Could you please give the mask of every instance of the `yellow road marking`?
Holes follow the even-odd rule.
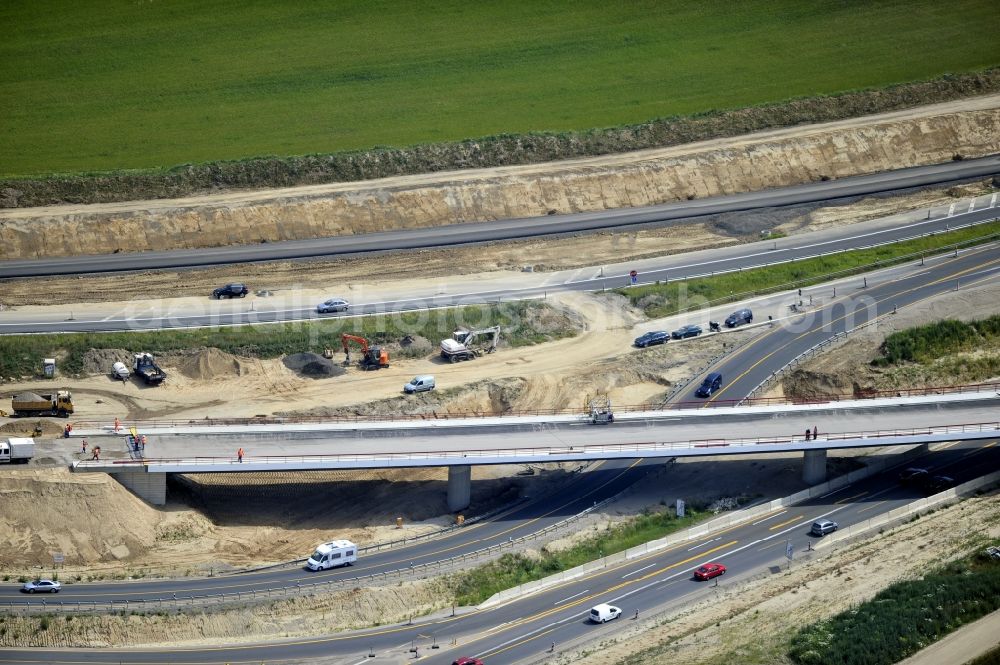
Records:
[[[697,560],[704,559],[706,555],[732,546],[740,541],[734,540],[683,560],[674,563],[636,578],[622,582],[601,591],[543,611],[507,624],[503,626],[504,631],[543,618],[552,614],[590,601],[600,596],[612,593],[620,589],[630,586],[657,576],[665,572],[685,565]],[[480,637],[474,637],[464,644],[470,644],[485,636],[488,631],[484,631]],[[491,655],[492,652],[488,652],[484,655]],[[580,582],[579,578],[573,582]]]
[[[798,515],[792,518],[791,518],[786,521],[779,523],[770,527],[769,530],[773,531],[792,523],[802,519],[803,515]]]
[[[834,505],[845,503],[869,494],[867,490],[856,495],[842,499],[838,501],[834,502]]]
[[[996,445],[995,441],[979,447],[978,447],[963,454],[963,457],[967,457],[976,454],[978,454]]]
[[[706,401],[702,408],[706,408],[720,397],[729,388],[761,364],[780,352],[796,341],[815,332],[823,327],[843,320],[854,314],[849,312],[844,315],[828,322],[822,322],[817,326],[805,331],[777,349],[762,357]],[[879,304],[917,290],[945,282],[975,270],[979,270],[999,261],[995,259],[982,264],[956,272],[928,283],[894,293],[874,302]],[[750,348],[766,339],[770,336],[782,332],[780,328],[752,340],[735,352],[733,356],[725,358],[723,362],[728,362],[739,355],[747,352]],[[830,301],[826,309],[832,309],[835,304],[848,301],[852,296],[845,296]],[[928,269],[893,281],[910,278],[931,272],[932,268]],[[909,307],[941,294],[933,294],[909,304]],[[954,258],[940,264],[943,266],[959,260]]]
[[[882,504],[886,503],[887,501],[888,500],[883,500],[864,508],[857,511],[858,513],[862,513],[875,508]]]

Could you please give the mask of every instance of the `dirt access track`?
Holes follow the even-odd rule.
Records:
[[[777,130],[674,147],[537,165],[427,174],[368,181],[249,192],[231,192],[183,199],[0,210],[0,247],[9,259],[222,246],[355,234],[460,223],[634,207],[764,189],[948,161],[958,155],[971,158],[1000,152],[1000,95],[990,95],[861,118]]]

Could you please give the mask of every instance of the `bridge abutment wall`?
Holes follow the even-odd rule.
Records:
[[[167,484],[167,473],[159,472],[148,472],[144,470],[126,470],[124,471],[117,471],[111,474],[115,479],[137,496],[152,505],[161,506],[166,504]]]

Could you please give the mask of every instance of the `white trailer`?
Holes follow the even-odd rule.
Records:
[[[351,564],[357,560],[357,547],[353,542],[346,540],[335,540],[320,544],[307,561],[306,568],[315,571]]]
[[[34,456],[34,442],[32,438],[8,438],[5,440],[0,440],[0,463],[26,463]]]

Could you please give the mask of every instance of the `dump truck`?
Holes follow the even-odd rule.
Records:
[[[491,353],[495,351],[500,338],[501,329],[499,325],[488,328],[475,330],[459,330],[454,332],[452,338],[442,340],[440,345],[442,358],[453,363],[464,360],[470,360],[485,353]]]
[[[0,440],[0,463],[26,463],[33,457],[34,451],[34,442],[32,438],[8,438],[4,440]]]
[[[71,393],[67,390],[60,390],[53,394],[45,394],[41,395],[31,392],[19,393],[12,398],[12,415],[16,417],[37,416],[51,416],[68,417],[74,410]]]
[[[147,385],[157,385],[167,378],[167,373],[156,364],[152,354],[144,352],[135,354],[133,364],[133,372],[144,380]]]

